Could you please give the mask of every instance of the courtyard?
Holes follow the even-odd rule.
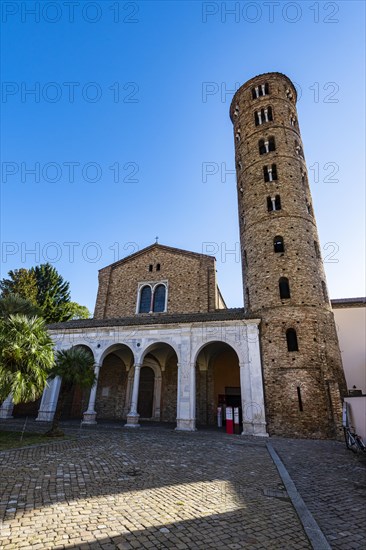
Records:
[[[364,458],[353,454],[341,442],[325,441],[243,437],[210,430],[185,433],[176,431],[170,426],[144,425],[139,429],[126,430],[115,424],[99,424],[94,428],[80,428],[79,423],[70,422],[63,425],[70,439],[63,441],[45,440],[44,444],[0,452],[1,474],[1,517],[0,546],[6,550],[22,548],[43,549],[147,549],[164,548],[189,549],[193,548],[240,549],[361,548],[366,537],[365,516],[366,479]],[[291,491],[279,472],[271,456],[276,456],[295,488]],[[21,420],[1,421],[1,429],[21,429]],[[27,430],[43,432],[45,425],[30,420]],[[300,517],[296,511],[300,498]],[[314,523],[307,523],[311,513]]]

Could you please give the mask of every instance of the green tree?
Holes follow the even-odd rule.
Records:
[[[37,280],[34,272],[25,268],[20,268],[22,269],[10,270],[8,273],[9,278],[0,280],[0,290],[3,297],[7,296],[10,294],[16,294],[28,300],[34,304],[37,304]]]
[[[91,314],[87,307],[81,305],[76,302],[69,302],[69,310],[71,314],[71,319],[73,320],[82,319],[86,319],[91,318]]]
[[[0,297],[0,319],[8,319],[10,315],[21,314],[31,317],[37,316],[40,314],[40,310],[38,306],[26,299],[17,294],[7,294],[4,296]]]
[[[54,361],[53,343],[46,330],[44,320],[38,317],[29,317],[19,314],[0,319],[0,401],[4,400],[11,393],[14,403],[33,401],[42,395],[49,374]]]
[[[31,272],[35,275],[37,287],[37,302],[40,307],[46,323],[55,323],[69,320],[72,314],[69,308],[70,296],[69,285],[51,264],[47,263],[31,269]]]
[[[58,401],[51,428],[45,435],[52,437],[57,437],[65,434],[59,428],[59,424],[67,396],[72,390],[75,384],[82,388],[88,388],[92,387],[96,380],[94,372],[95,363],[92,353],[82,348],[74,347],[66,350],[57,351],[55,359],[54,365],[49,375],[50,379],[60,376],[62,380]]]

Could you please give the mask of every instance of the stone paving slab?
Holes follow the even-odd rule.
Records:
[[[279,455],[302,497],[307,507],[312,514],[332,548],[343,550],[366,548],[366,454],[354,454],[346,448],[345,443],[333,441],[309,440],[297,440],[281,438],[271,438],[271,443]]]
[[[1,491],[0,516],[3,520],[0,535],[0,546],[4,549],[133,549],[195,549],[310,549],[309,542],[263,441],[212,432],[182,433],[154,428],[134,431],[110,430],[89,432],[75,440],[0,453],[0,475]]]

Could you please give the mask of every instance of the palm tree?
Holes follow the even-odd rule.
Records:
[[[40,308],[33,303],[17,294],[12,294],[8,294],[0,298],[0,318],[7,319],[10,315],[21,314],[32,317],[40,315]]]
[[[66,350],[57,351],[54,365],[48,377],[52,379],[58,376],[62,379],[58,401],[51,428],[45,435],[51,437],[57,437],[65,434],[59,428],[59,423],[63,410],[67,396],[75,384],[82,388],[91,388],[97,379],[94,373],[95,364],[93,355],[88,351],[82,348],[74,347]]]
[[[30,317],[20,314],[10,315],[0,320],[0,400],[4,400],[10,393],[15,404],[22,402],[33,401],[40,397],[44,389],[49,373],[54,362],[53,342],[46,330],[44,320],[38,317]]]

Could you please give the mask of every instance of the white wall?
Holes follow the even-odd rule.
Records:
[[[366,392],[366,307],[351,307],[349,308],[335,308],[333,311],[336,323],[344,370],[348,389],[352,389],[354,385],[365,394]]]
[[[366,307],[349,307],[345,308],[333,308],[344,369],[348,389],[353,389],[353,386],[361,390],[364,395],[366,392]],[[350,423],[354,427],[356,432],[366,441],[366,395],[361,397],[349,397],[344,400],[349,403],[350,411]]]

